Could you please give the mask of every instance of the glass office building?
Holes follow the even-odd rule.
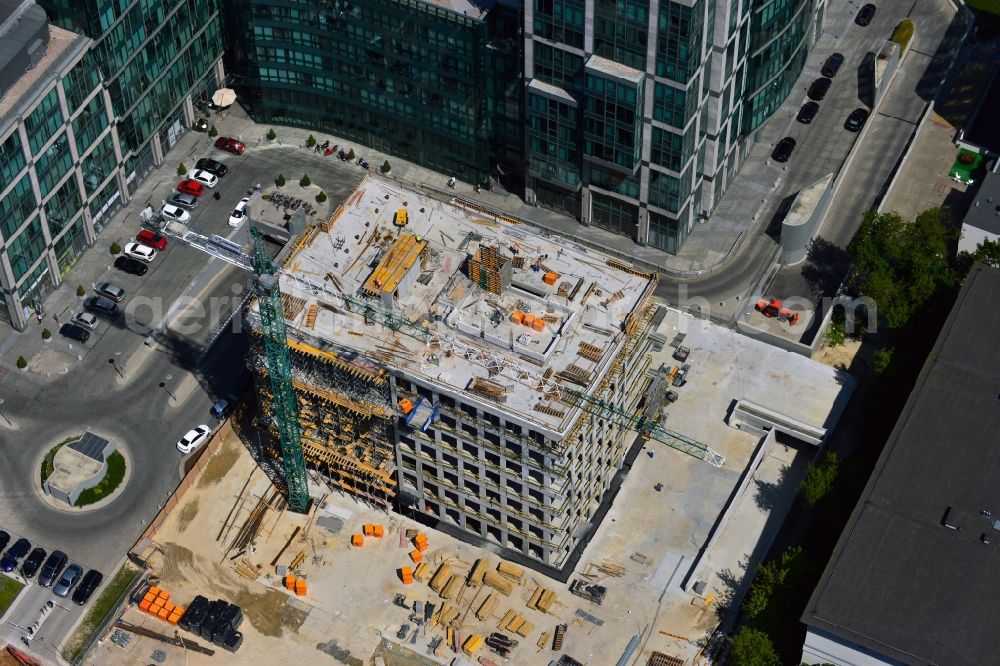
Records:
[[[227,16],[231,47],[226,54],[241,102],[256,121],[303,127],[321,133],[325,131],[470,182],[484,182],[489,175],[507,174],[518,167],[521,152],[520,101],[523,89],[520,83],[521,43],[516,39],[520,20],[517,6],[460,0],[289,0],[278,4],[262,0],[238,0]]]
[[[123,166],[130,191],[134,191],[137,186],[195,120],[195,105],[207,103],[214,91],[225,84],[221,59],[223,48],[219,0],[136,0],[39,0],[54,25],[86,35],[94,40],[94,56],[110,95],[124,159]]]
[[[525,137],[527,158],[525,189],[527,201],[569,212],[582,221],[629,236],[638,242],[676,253],[696,219],[709,216],[752,144],[755,130],[781,105],[801,70],[809,48],[818,33],[826,0],[659,0],[528,0],[524,8]]]
[[[22,330],[43,298],[61,281],[122,200],[121,152],[113,126],[111,103],[89,49],[93,42],[84,36],[49,25],[44,10],[31,2],[18,6],[0,5],[0,26],[8,26],[8,31],[0,36],[6,47],[0,59],[0,258],[0,317]]]

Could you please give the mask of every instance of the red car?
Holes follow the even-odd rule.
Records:
[[[196,181],[188,179],[181,182],[177,185],[177,191],[194,196],[199,197],[204,193],[205,187]]]
[[[214,144],[216,148],[222,150],[238,155],[240,155],[244,153],[246,149],[246,144],[233,138],[225,137],[219,137]]]
[[[135,237],[136,241],[148,247],[161,251],[166,249],[168,242],[166,238],[148,229],[143,229]]]

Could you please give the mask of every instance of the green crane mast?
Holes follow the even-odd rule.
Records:
[[[287,343],[287,336],[277,275],[278,270],[267,251],[262,235],[257,230],[252,230],[254,252],[252,256],[253,271],[257,278],[256,284],[264,344],[272,395],[272,403],[276,427],[278,431],[287,487],[289,510],[302,513],[307,510],[309,502],[308,483],[302,446],[297,401],[292,382],[291,360]]]

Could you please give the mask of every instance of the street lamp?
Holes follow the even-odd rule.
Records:
[[[113,365],[120,378],[125,379],[125,364],[124,360],[121,364],[117,363],[120,358],[122,353],[119,351],[114,353],[114,358],[109,359],[109,363]]]
[[[13,424],[2,409],[3,404],[5,403],[5,399],[0,399],[0,415],[8,425],[9,427],[13,427]]]
[[[169,374],[165,376],[165,381],[159,383],[159,387],[164,389],[173,400],[177,400],[176,396],[168,387],[166,382],[168,382],[172,379],[172,375]]]

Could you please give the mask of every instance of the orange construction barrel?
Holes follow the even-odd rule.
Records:
[[[139,605],[140,610],[148,612],[151,606],[151,600],[143,598]]]
[[[361,534],[354,534],[351,538],[351,545],[358,547],[362,547],[364,544],[364,536]]]
[[[382,538],[384,535],[384,527],[380,524],[374,524],[373,527],[373,535],[377,538]]]
[[[414,550],[409,553],[411,560],[415,563],[420,563],[423,558],[422,554],[420,550]]]
[[[307,583],[305,579],[301,578],[296,580],[295,587],[295,594],[298,596],[305,596],[307,592]]]
[[[294,590],[295,585],[296,581],[296,576],[292,575],[287,575],[284,580],[284,584],[286,589],[290,590]]]
[[[545,329],[545,321],[541,318],[537,318],[533,323],[532,327],[535,331],[540,332]]]

